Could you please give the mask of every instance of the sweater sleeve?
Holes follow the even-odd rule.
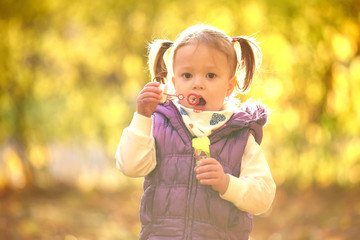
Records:
[[[152,135],[152,119],[141,115],[137,113],[135,113],[129,127],[124,129],[115,155],[116,163],[116,167],[125,175],[131,177],[143,177],[150,173],[154,169],[156,165],[156,160],[155,141]]]
[[[270,208],[275,196],[276,186],[271,174],[269,166],[259,145],[255,141],[254,137],[250,134],[242,160],[241,172],[239,178],[229,175],[230,177],[229,185],[227,191],[221,197],[226,200],[232,202],[235,206],[241,210],[252,213],[256,215],[266,212]]]

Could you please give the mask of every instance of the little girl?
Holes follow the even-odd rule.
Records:
[[[140,239],[159,239],[163,240],[190,239],[234,239],[247,240],[252,229],[252,214],[259,214],[268,210],[274,198],[276,188],[268,164],[260,147],[264,126],[267,120],[266,110],[261,104],[246,102],[237,107],[231,105],[229,99],[234,99],[233,94],[235,90],[245,93],[250,87],[259,57],[259,48],[255,42],[245,37],[229,37],[223,32],[213,27],[204,25],[195,25],[185,30],[175,42],[158,40],[150,46],[149,65],[154,81],[146,84],[137,97],[137,111],[134,115],[129,127],[124,129],[115,157],[117,166],[122,173],[130,177],[144,177],[144,193],[141,200],[140,211],[141,228]],[[167,86],[172,83],[175,93],[168,92]],[[171,77],[172,82],[167,81]]]

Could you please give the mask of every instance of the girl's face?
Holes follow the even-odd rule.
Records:
[[[174,58],[173,66],[174,76],[172,79],[177,94],[182,94],[185,96],[194,93],[201,96],[198,105],[193,105],[189,104],[186,99],[180,100],[181,104],[186,107],[206,111],[218,111],[222,110],[224,99],[231,94],[234,88],[236,77],[232,75],[229,62],[225,54],[210,45],[194,41],[194,42],[178,48]]]

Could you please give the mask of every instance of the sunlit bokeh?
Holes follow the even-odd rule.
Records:
[[[65,188],[84,194],[103,192],[114,194],[121,192],[126,206],[133,208],[131,224],[125,225],[123,216],[130,216],[130,211],[116,212],[112,222],[102,225],[103,216],[93,216],[92,226],[99,224],[99,232],[92,231],[82,238],[75,232],[69,232],[54,239],[136,239],[140,226],[137,218],[139,200],[142,194],[141,179],[131,179],[124,176],[116,169],[114,156],[122,131],[130,122],[136,107],[136,98],[143,85],[151,79],[146,65],[147,44],[157,38],[175,40],[180,32],[191,25],[201,23],[213,25],[233,36],[249,35],[257,39],[263,52],[263,63],[249,92],[240,98],[244,101],[251,98],[261,100],[271,111],[262,146],[279,189],[305,191],[316,188],[358,189],[360,182],[360,5],[356,0],[339,1],[272,1],[268,0],[246,1],[188,1],[141,1],[109,0],[90,2],[83,0],[68,1],[52,0],[21,1],[0,1],[0,198],[12,192],[21,193],[33,189],[44,191]],[[4,235],[16,239],[33,239],[41,234],[41,228],[27,218],[18,225],[19,235]],[[38,211],[49,211],[49,217],[54,223],[51,230],[63,225],[65,217],[50,215],[55,211],[50,205]],[[351,215],[334,222],[346,228],[353,224]],[[268,239],[290,239],[275,231]],[[22,207],[13,203],[9,208],[9,213],[14,213]],[[360,205],[356,205],[352,214],[360,216]],[[314,232],[312,237],[306,237],[300,239],[319,239]],[[7,225],[0,222],[0,233]],[[280,192],[278,202],[285,201]],[[63,208],[68,206],[65,198]]]

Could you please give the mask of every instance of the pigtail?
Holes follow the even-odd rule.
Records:
[[[261,63],[261,51],[257,43],[251,39],[246,37],[240,36],[242,37],[236,37],[232,38],[234,43],[239,42],[241,53],[241,57],[239,61],[238,59],[238,70],[244,73],[243,76],[243,83],[241,88],[238,82],[238,86],[239,88],[242,92],[246,92],[250,89],[253,78],[255,74],[256,70]]]
[[[153,81],[156,81],[164,84],[168,73],[167,67],[164,58],[164,56],[165,52],[174,44],[170,41],[162,40],[156,40],[154,43],[150,44],[149,49],[150,49],[149,54],[149,60],[148,64]]]

